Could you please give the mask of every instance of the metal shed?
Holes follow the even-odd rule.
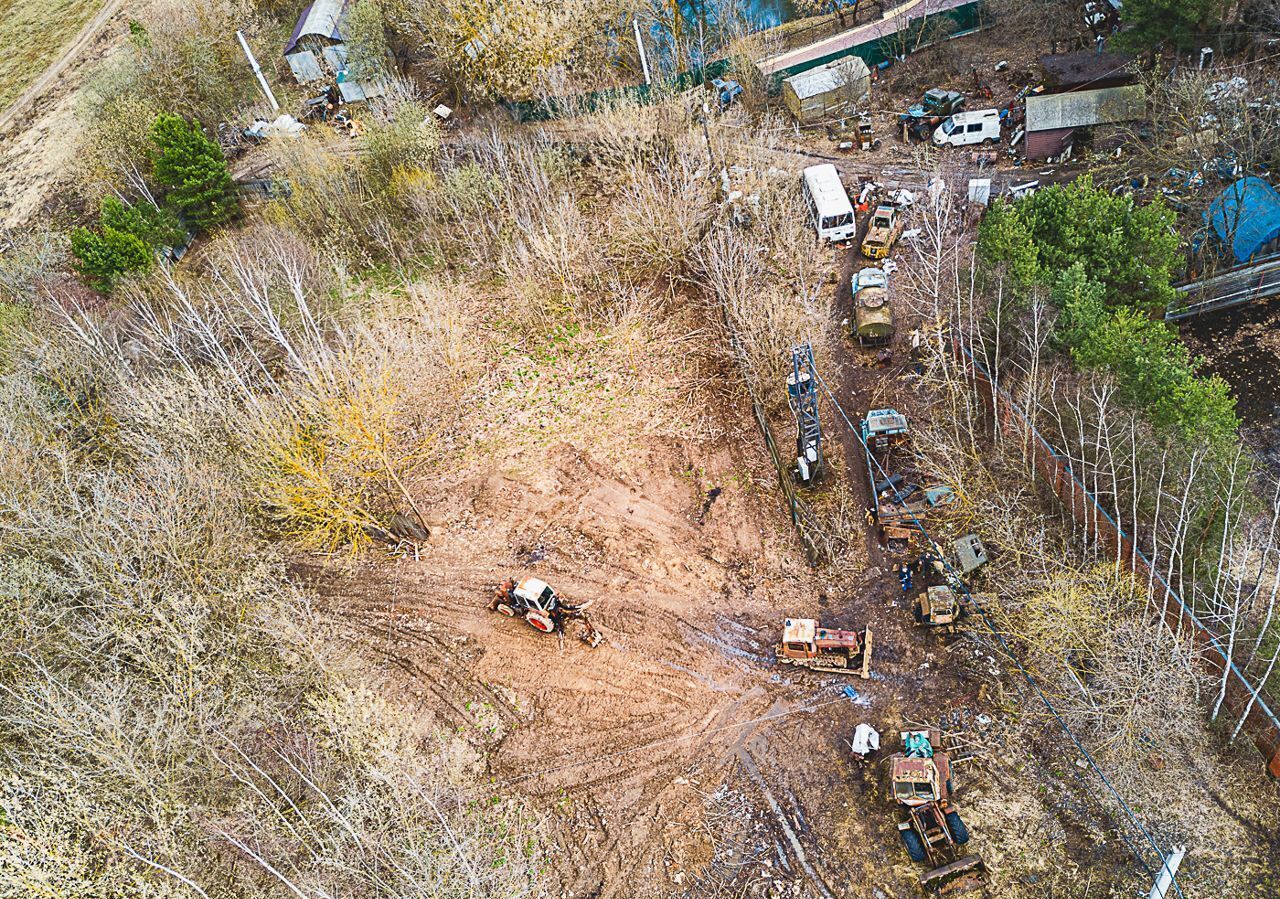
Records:
[[[304,9],[298,19],[291,37],[284,50],[286,56],[292,53],[299,47],[317,53],[322,51],[326,47],[343,40],[342,31],[343,18],[346,8],[346,0],[315,0]]]
[[[808,124],[850,113],[870,95],[870,73],[866,64],[859,57],[849,57],[783,80],[782,97],[784,103],[800,123]]]
[[[1255,257],[1280,249],[1280,192],[1260,178],[1251,176],[1237,181],[1225,189],[1211,204],[1204,218],[1220,239],[1230,250],[1237,263],[1245,263]]]
[[[1145,116],[1145,89],[1141,84],[1026,97],[1026,155],[1032,159],[1042,159],[1058,155],[1069,144],[1075,129],[1141,119]]]
[[[324,77],[324,73],[315,54],[310,51],[298,51],[285,57],[298,83],[303,84],[322,79]]]
[[[348,67],[348,52],[345,44],[337,44],[325,49],[322,55],[326,65],[336,74],[336,85],[343,103],[357,103],[376,97],[385,95],[387,88],[386,80],[380,77],[361,78],[358,72]]]

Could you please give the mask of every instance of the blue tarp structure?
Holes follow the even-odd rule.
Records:
[[[1240,179],[1225,189],[1211,204],[1204,218],[1225,246],[1229,248],[1237,263],[1245,263],[1280,238],[1280,192],[1260,178],[1251,176]]]

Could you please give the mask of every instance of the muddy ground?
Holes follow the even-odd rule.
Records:
[[[556,850],[547,863],[562,895],[579,897],[786,896],[884,899],[919,895],[918,874],[896,835],[900,814],[886,798],[885,760],[904,724],[940,726],[970,759],[955,766],[956,801],[991,872],[995,896],[1133,896],[1159,861],[999,648],[977,623],[950,638],[918,628],[884,551],[867,528],[841,563],[815,570],[807,564],[782,502],[780,486],[744,398],[714,384],[693,396],[712,419],[699,440],[643,435],[644,406],[630,408],[636,419],[563,432],[504,448],[445,479],[418,485],[434,534],[416,556],[306,569],[332,626],[385,674],[387,688],[455,737],[447,752],[469,761],[462,780],[469,795],[521,795],[546,820]],[[1189,896],[1216,896],[1275,877],[1277,819],[1259,760],[1244,744],[1166,759],[1150,790],[1171,808],[1151,808],[1142,789],[1126,796],[1164,848],[1181,834],[1160,827],[1175,816],[1206,821],[1185,867]],[[906,341],[917,322],[903,315],[888,365],[845,340],[823,374],[854,422],[869,408],[894,405],[913,418],[938,414],[913,372]],[[561,640],[486,610],[489,593],[506,576],[538,575],[571,598],[595,600],[590,615],[608,639],[593,651],[569,635]],[[808,616],[837,627],[872,627],[876,649],[871,680],[779,666],[773,649],[785,616]],[[848,488],[861,509],[869,500],[861,446],[824,399],[827,470],[811,499]],[[850,274],[868,263],[853,249],[829,250],[829,282],[841,318],[851,315]],[[883,750],[862,764],[847,747],[855,726],[865,720],[881,731]],[[659,404],[682,375],[661,365],[638,374]],[[794,423],[779,417],[772,422],[780,446],[789,446]],[[909,250],[899,247],[894,260],[909,265]]]
[[[1209,313],[1183,323],[1179,330],[1194,355],[1204,357],[1206,372],[1219,375],[1230,384],[1242,423],[1242,432],[1255,451],[1275,470],[1280,471],[1280,337],[1276,327],[1280,320],[1280,297],[1229,310]]]
[[[886,798],[885,759],[905,723],[939,725],[970,759],[955,766],[956,799],[1001,896],[1125,896],[1149,881],[1135,856],[1153,860],[1016,673],[979,628],[948,638],[917,627],[887,557],[870,534],[838,567],[809,568],[783,508],[777,480],[747,406],[738,396],[711,394],[717,436],[703,441],[631,436],[621,456],[607,434],[512,450],[451,480],[422,488],[434,536],[416,555],[305,569],[337,634],[367,654],[393,693],[455,737],[442,751],[467,761],[461,778],[468,796],[520,795],[545,819],[555,848],[546,864],[563,897],[727,896],[905,897],[918,895],[919,867],[910,863],[897,837],[898,812]],[[833,626],[874,629],[875,655],[871,680],[779,666],[773,652],[784,616],[811,616]],[[569,635],[559,639],[487,610],[489,594],[507,576],[537,575],[573,599],[592,599],[591,619],[607,636],[594,651]],[[831,382],[852,417],[873,405],[895,405],[913,416],[929,407],[912,380],[903,341],[912,322],[902,322],[893,361],[886,368],[847,343]],[[818,493],[846,484],[866,503],[865,471],[859,447],[825,405],[829,472]],[[1266,871],[1274,816],[1232,802],[1221,807],[1241,820],[1237,864]],[[1209,755],[1232,771],[1233,783],[1265,789],[1257,759],[1242,751]],[[882,732],[883,750],[866,764],[847,747],[855,726],[866,720]],[[833,288],[847,311],[849,272],[862,262],[851,250],[832,254]],[[1200,896],[1217,895],[1221,847],[1214,846]],[[779,442],[789,444],[789,422],[773,422]]]
[[[418,552],[356,561],[300,559],[295,563],[336,635],[366,657],[385,690],[453,736],[435,749],[455,759],[463,790],[472,797],[520,795],[545,822],[554,850],[545,862],[563,897],[788,896],[883,899],[918,895],[917,876],[897,837],[898,813],[885,798],[885,758],[904,723],[940,725],[975,758],[956,767],[956,799],[1002,897],[1134,895],[1148,881],[1111,807],[1051,722],[1042,721],[1022,682],[980,630],[947,638],[917,628],[887,558],[870,536],[836,568],[810,569],[786,517],[777,480],[745,401],[730,390],[710,389],[699,397],[716,424],[702,440],[655,436],[637,424],[612,445],[579,429],[561,438],[507,447],[444,479],[416,485],[434,535]],[[970,58],[985,65],[1012,53],[989,31],[895,66],[878,86],[881,150],[844,154],[821,132],[797,138],[795,165],[834,157],[851,186],[862,177],[922,187],[931,162],[893,135],[896,111],[927,86],[967,88]],[[8,174],[0,205],[7,224],[28,220],[66,169],[73,144],[75,91],[86,70],[80,64],[0,143],[0,164]],[[785,616],[811,616],[836,627],[873,628],[876,648],[871,680],[780,667],[773,648]],[[598,649],[538,632],[485,608],[497,582],[537,574],[573,600],[593,599],[591,618],[607,636]],[[928,407],[909,378],[902,321],[894,360],[882,369],[849,344],[843,347],[830,380],[852,417],[884,404],[915,414]],[[1217,797],[1224,814],[1239,818],[1240,842],[1193,847],[1189,872],[1204,851],[1264,873],[1275,864],[1275,816]],[[829,473],[819,492],[847,484],[861,505],[868,501],[860,447],[827,409]],[[1187,762],[1188,802],[1207,801],[1193,789],[1195,764],[1227,765],[1238,789],[1271,796],[1253,756],[1216,753]],[[884,749],[869,764],[856,761],[846,743],[863,720],[880,730]],[[848,316],[848,276],[861,262],[852,250],[832,252],[830,286]],[[989,74],[996,106],[1004,104],[1023,80]],[[118,18],[84,59],[101,58],[120,37]],[[995,175],[1009,183],[1031,177],[1002,154]],[[1011,54],[1011,72],[1027,68],[1035,53]],[[773,422],[781,445],[789,445],[790,422]],[[1199,896],[1228,895],[1209,877]],[[545,429],[547,424],[522,418],[501,425]]]

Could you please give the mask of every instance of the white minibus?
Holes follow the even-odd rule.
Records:
[[[805,168],[802,179],[804,194],[819,241],[838,243],[853,240],[856,234],[856,226],[853,206],[833,164],[824,164]]]

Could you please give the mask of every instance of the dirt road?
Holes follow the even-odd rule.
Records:
[[[118,47],[127,31],[109,25],[123,12],[124,0],[111,0],[81,32],[56,62],[46,70],[0,118],[0,168],[7,176],[0,185],[0,228],[22,227],[37,217],[49,198],[57,194],[59,185],[67,182],[72,174],[81,123],[78,117],[79,91],[89,73]]]
[[[123,7],[125,0],[109,0],[106,4],[81,30],[60,56],[0,115],[0,135],[4,134],[21,114],[32,104],[49,90],[63,73],[93,42],[98,33],[109,20]]]

